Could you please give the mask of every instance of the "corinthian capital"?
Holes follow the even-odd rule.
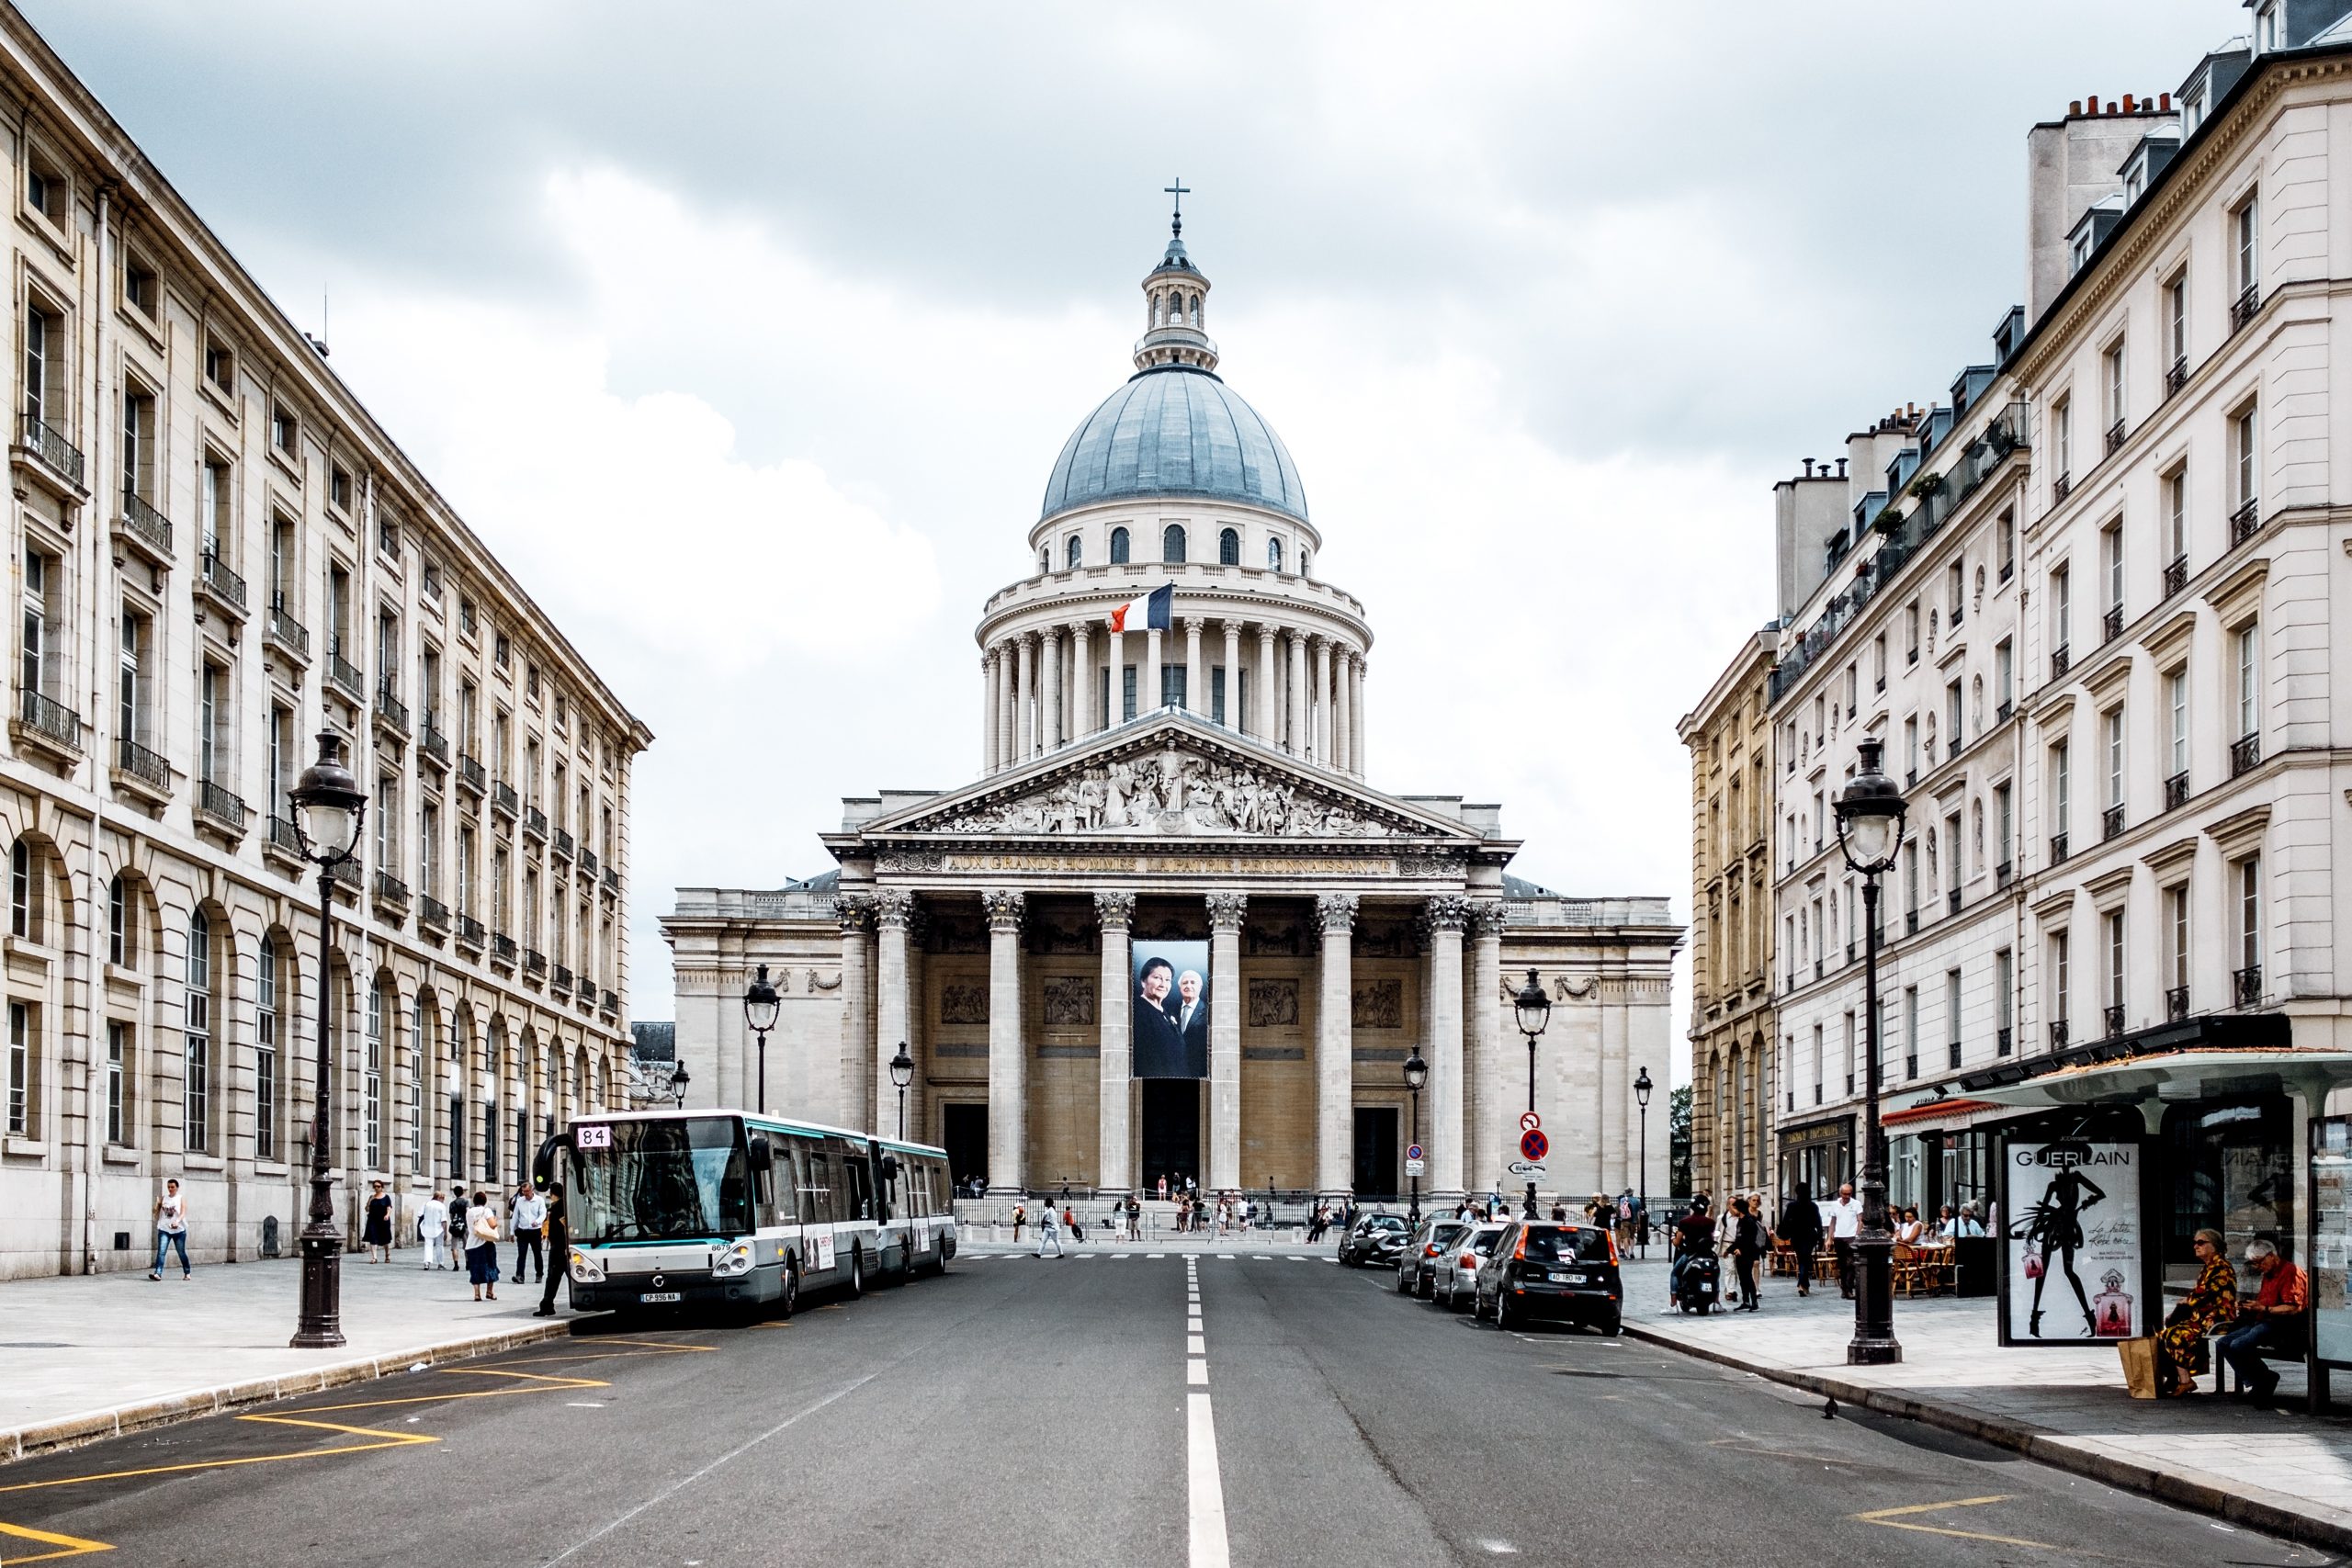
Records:
[[[982,892],[982,903],[992,931],[1019,931],[1025,908],[1025,896],[1018,890],[991,889]]]
[[[1424,926],[1430,931],[1461,931],[1470,918],[1471,901],[1462,896],[1447,895],[1430,898],[1425,905],[1422,919]]]
[[[1246,894],[1235,892],[1219,892],[1207,894],[1204,900],[1212,930],[1238,931],[1242,926],[1248,900]]]
[[[1487,899],[1470,900],[1469,923],[1474,935],[1483,938],[1498,936],[1506,926],[1506,907],[1500,900]]]
[[[1126,930],[1131,924],[1136,901],[1134,893],[1120,891],[1098,891],[1092,897],[1100,925],[1105,930]]]
[[[840,929],[844,935],[862,933],[872,929],[875,921],[875,900],[872,896],[862,894],[843,894],[836,896],[835,911]]]
[[[1350,933],[1356,920],[1359,906],[1358,896],[1351,894],[1325,894],[1317,897],[1317,908],[1321,929],[1328,933]]]
[[[879,924],[904,928],[908,925],[916,908],[916,896],[911,890],[895,887],[885,887],[877,891],[873,899],[876,918]]]

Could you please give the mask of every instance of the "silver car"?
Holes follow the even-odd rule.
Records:
[[[1456,1238],[1446,1255],[1436,1260],[1434,1299],[1450,1311],[1465,1310],[1476,1296],[1477,1272],[1507,1225],[1501,1222],[1476,1222]]]

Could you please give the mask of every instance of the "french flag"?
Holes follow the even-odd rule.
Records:
[[[1127,630],[1171,629],[1172,583],[1114,608],[1107,616],[1108,628],[1115,634]]]

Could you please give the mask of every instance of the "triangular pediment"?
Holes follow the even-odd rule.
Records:
[[[1063,749],[1052,756],[863,824],[857,831],[865,839],[942,835],[1004,838],[1321,840],[1476,842],[1481,835],[1459,821],[1368,788],[1351,778],[1314,768],[1177,710]]]

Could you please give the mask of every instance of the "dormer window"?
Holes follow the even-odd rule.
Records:
[[[2092,248],[2092,239],[2088,231],[2085,230],[2077,234],[2073,243],[2070,254],[2070,272],[2079,272],[2088,262]]]
[[[2278,0],[2267,0],[2257,9],[2255,27],[2255,45],[2256,52],[2274,51],[2280,47],[2280,6]]]

